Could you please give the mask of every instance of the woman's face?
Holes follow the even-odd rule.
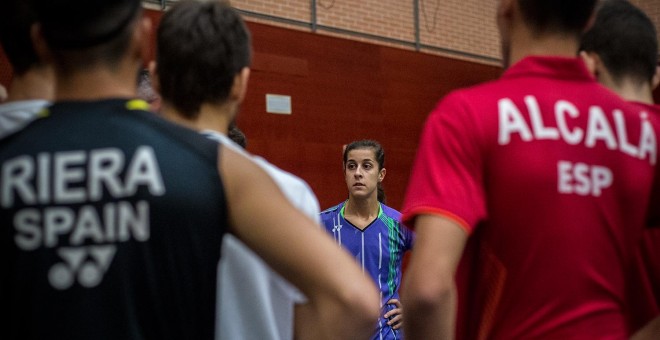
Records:
[[[374,150],[371,148],[365,148],[361,149],[354,149],[348,152],[344,170],[346,182],[350,197],[361,198],[367,198],[376,193],[378,182],[383,180],[384,175],[384,169],[379,170],[379,165],[376,159]]]

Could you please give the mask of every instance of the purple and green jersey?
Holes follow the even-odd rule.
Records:
[[[389,310],[394,308],[394,305],[386,305],[390,299],[399,299],[399,290],[402,274],[402,261],[404,253],[412,248],[414,237],[414,233],[400,222],[401,213],[381,203],[378,217],[362,230],[355,226],[344,217],[345,201],[335,206],[324,211],[320,214],[322,223],[326,229],[342,247],[352,254],[363,270],[369,273],[379,289],[381,296],[382,313],[378,323],[378,331],[371,339],[403,339],[400,330],[393,330],[382,316]]]

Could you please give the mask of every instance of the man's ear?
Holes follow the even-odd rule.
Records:
[[[598,78],[598,66],[600,62],[600,59],[597,54],[591,52],[581,51],[580,50],[579,55],[588,70],[594,77]]]
[[[250,70],[248,67],[244,67],[240,72],[235,75],[233,84],[230,93],[230,99],[233,99],[240,103],[244,100],[247,90],[248,82],[250,74]]]
[[[652,80],[652,89],[655,90],[658,86],[660,83],[660,66],[659,64],[656,68],[656,71]]]

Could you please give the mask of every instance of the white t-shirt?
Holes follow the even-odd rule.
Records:
[[[227,233],[223,239],[222,252],[218,273],[218,307],[216,319],[216,339],[247,339],[293,339],[294,305],[306,301],[305,297],[291,284],[275,272],[260,258],[233,235]],[[271,176],[285,196],[296,207],[319,224],[319,202],[308,184],[301,179],[276,167],[262,158],[249,154],[227,137],[214,131],[204,130],[202,134],[251,159]]]
[[[39,112],[51,102],[44,100],[36,99],[34,100],[30,100],[14,101],[0,104],[0,139],[5,137],[24,128],[28,124],[39,117]]]

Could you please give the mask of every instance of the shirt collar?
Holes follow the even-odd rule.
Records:
[[[342,218],[345,218],[344,215],[346,205],[348,201],[348,199],[340,204],[341,206],[340,211],[339,213]],[[377,217],[378,218],[379,218],[383,215],[383,211],[382,204],[383,203],[379,202],[379,211]]]

